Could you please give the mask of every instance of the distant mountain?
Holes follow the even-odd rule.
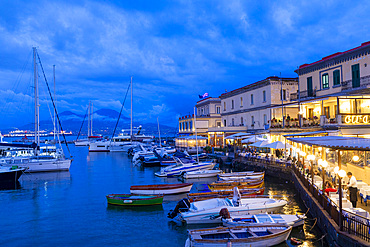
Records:
[[[96,134],[108,135],[112,133],[115,127],[119,114],[119,112],[111,109],[104,108],[93,112],[93,124],[93,133]],[[75,134],[78,133],[82,124],[81,134],[87,134],[88,126],[88,119],[87,115],[84,122],[84,115],[77,114],[71,111],[64,111],[59,114],[59,117],[62,124],[63,130],[71,131]],[[155,123],[141,123],[133,122],[133,126],[137,127],[141,125],[142,127],[142,133],[154,135],[158,135],[158,125]],[[118,133],[125,128],[126,133],[130,128],[130,118],[123,115],[121,115],[119,123],[116,133]],[[178,129],[164,125],[160,125],[161,135],[175,135]],[[53,125],[52,120],[40,120],[40,127],[42,130],[46,130],[50,131],[53,130]],[[19,127],[19,129],[28,130],[33,130],[34,126],[33,123],[30,123]],[[138,133],[135,128],[134,133]]]

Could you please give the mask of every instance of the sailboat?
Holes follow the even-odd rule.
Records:
[[[93,127],[92,129],[93,123],[93,102],[89,101],[88,110],[88,137],[83,139],[78,139],[74,142],[75,146],[89,146],[90,144],[91,143],[103,138],[100,136],[94,136],[93,133]],[[83,126],[83,123],[82,124]],[[82,126],[81,127],[82,129]],[[81,129],[80,130],[81,132]]]
[[[123,133],[117,136],[113,136],[110,140],[103,141],[99,141],[92,143],[90,143],[89,151],[92,152],[128,152],[129,149],[135,147],[140,144],[141,144],[140,141],[145,140],[149,138],[151,139],[154,138],[150,136],[140,135],[141,127],[140,125],[137,135],[133,135],[133,126],[132,103],[132,91],[133,93],[132,84],[132,76],[131,78],[130,84],[131,90],[131,120],[130,135]],[[118,125],[119,118],[118,117],[117,124]]]
[[[40,146],[39,109],[38,84],[37,62],[36,61],[37,51],[35,47],[33,49],[34,80],[35,108],[35,142],[29,150],[28,155],[12,157],[6,156],[0,159],[0,163],[6,165],[17,166],[20,168],[26,168],[28,173],[29,172],[60,171],[65,170],[69,170],[72,160],[65,158],[62,148],[56,148],[56,146]],[[55,112],[57,110],[54,108]]]

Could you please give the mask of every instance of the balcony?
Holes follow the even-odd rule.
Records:
[[[358,87],[353,88],[352,84],[352,80],[349,80],[341,82],[342,90],[342,91],[353,90],[357,90],[365,88],[369,88],[370,86],[370,75],[359,78],[361,79],[360,80],[360,86]]]
[[[300,95],[300,99],[303,99],[311,97],[316,97],[316,91],[314,90],[310,91],[304,90],[304,91],[293,93],[290,94],[290,99],[291,101],[298,100],[298,99]]]
[[[248,127],[246,126],[229,126],[225,127],[211,127],[207,130],[210,132],[244,132],[248,130]]]

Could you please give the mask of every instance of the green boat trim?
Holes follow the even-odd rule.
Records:
[[[161,205],[163,202],[163,195],[145,195],[125,194],[110,194],[106,196],[108,203],[108,204],[124,206],[142,206],[157,205]]]

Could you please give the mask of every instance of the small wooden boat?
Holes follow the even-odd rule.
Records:
[[[229,181],[233,180],[250,179],[264,179],[265,172],[259,172],[257,173],[252,173],[244,175],[230,173],[229,175],[225,176],[223,175],[225,174],[219,174],[218,176],[220,180]]]
[[[159,205],[163,203],[163,195],[144,195],[124,194],[110,194],[106,196],[109,205],[110,204],[124,206],[144,206],[155,205]]]
[[[223,171],[221,170],[200,170],[198,171],[190,171],[183,174],[183,176],[185,179],[200,178],[215,177]]]
[[[229,198],[233,197],[233,191],[231,188],[230,190],[214,191],[210,192],[196,193],[190,193],[188,194],[188,198],[190,202],[197,201],[205,200],[215,198]],[[251,188],[249,189],[245,189],[239,190],[242,199],[243,198],[255,195],[263,195],[264,191],[264,188]]]
[[[259,188],[263,187],[264,183],[264,181],[262,180],[252,180],[250,181],[239,181],[233,182],[235,181],[225,182],[215,182],[208,185],[209,189],[212,191],[218,191],[227,189],[231,189],[235,187],[238,187],[238,189],[253,188]]]
[[[233,226],[247,226],[257,224],[272,224],[276,223],[281,224],[286,224],[295,227],[303,225],[306,218],[306,216],[304,215],[299,215],[279,214],[257,214],[253,215],[249,215],[241,216],[236,217],[222,218],[222,222],[224,226],[228,227]]]
[[[191,190],[193,184],[191,183],[182,183],[180,184],[168,184],[148,185],[135,185],[130,187],[130,191],[132,194],[149,195],[163,194],[164,195],[172,194],[187,193]]]
[[[218,176],[220,177],[229,177],[240,176],[251,175],[255,173],[254,171],[247,171],[243,172],[237,172],[223,173]]]
[[[258,226],[242,226],[226,228],[227,227],[221,227],[205,229],[190,230],[188,231],[189,237],[186,242],[185,246],[193,247],[194,246],[210,246],[214,247],[219,246],[228,246],[239,247],[254,246],[258,247],[273,246],[281,243],[286,241],[293,227],[289,226],[280,224],[270,224],[272,225]]]

